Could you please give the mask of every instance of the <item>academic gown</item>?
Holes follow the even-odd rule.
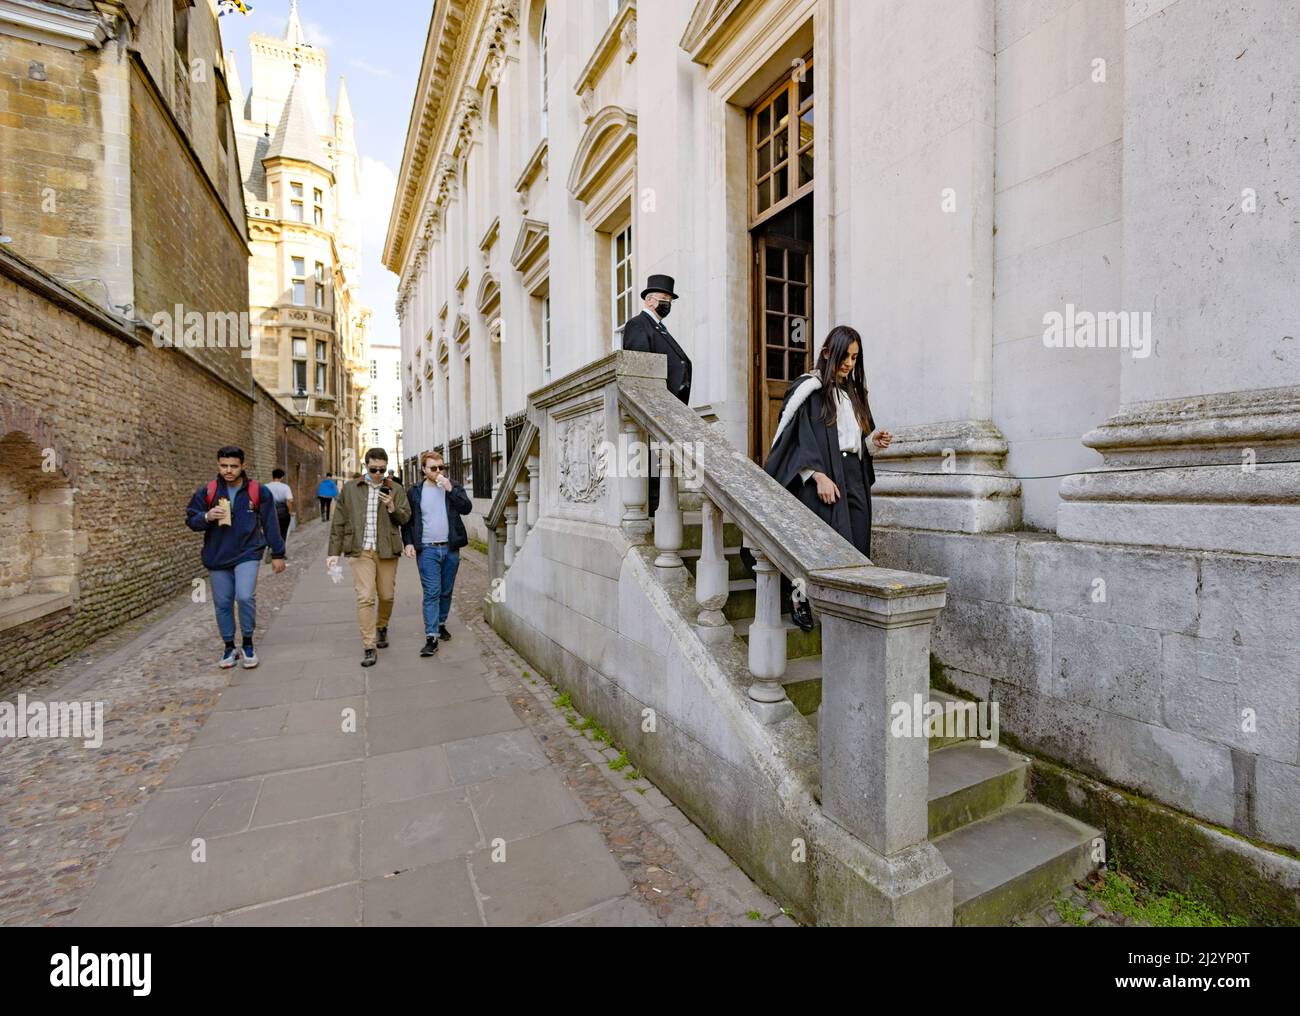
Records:
[[[867,532],[869,537],[871,520],[870,488],[875,482],[874,467],[869,453],[867,436],[863,434],[861,455],[856,459],[841,454],[837,427],[833,421],[829,426],[822,422],[823,399],[829,395],[821,389],[815,375],[806,373],[793,381],[783,400],[781,418],[786,420],[767,458],[764,469],[849,542],[854,543],[844,470],[859,462],[864,472],[864,483],[867,493]],[[800,475],[802,469],[812,469],[827,473],[842,493],[833,505],[826,504],[819,498],[815,481],[804,482]],[[870,548],[858,547],[866,554]]]

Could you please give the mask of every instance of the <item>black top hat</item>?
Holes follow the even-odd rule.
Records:
[[[653,274],[648,277],[646,288],[640,293],[643,301],[649,292],[660,292],[667,293],[674,300],[680,298],[674,291],[674,279],[668,275]]]

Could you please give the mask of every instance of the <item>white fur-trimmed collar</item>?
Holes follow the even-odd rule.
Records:
[[[822,384],[818,375],[814,374],[805,374],[799,380],[799,386],[790,397],[781,416],[772,441],[773,448],[781,434],[800,407],[814,391],[821,389]]]

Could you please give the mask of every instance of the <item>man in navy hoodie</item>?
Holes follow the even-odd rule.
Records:
[[[281,535],[273,495],[244,472],[245,451],[235,446],[226,446],[217,451],[219,477],[198,488],[187,508],[187,525],[194,531],[204,533],[202,563],[209,571],[217,622],[226,648],[218,666],[229,669],[242,659],[242,667],[250,669],[258,665],[252,641],[255,624],[255,593],[259,567],[267,546],[271,547],[274,573],[279,574],[286,568],[284,539]],[[234,603],[238,603],[240,625],[243,637],[242,650],[235,647]]]

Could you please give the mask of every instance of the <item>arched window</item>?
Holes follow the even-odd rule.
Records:
[[[544,137],[548,136],[548,95],[549,63],[547,33],[548,10],[543,8],[540,25],[539,36],[540,76],[540,113],[541,135]]]

